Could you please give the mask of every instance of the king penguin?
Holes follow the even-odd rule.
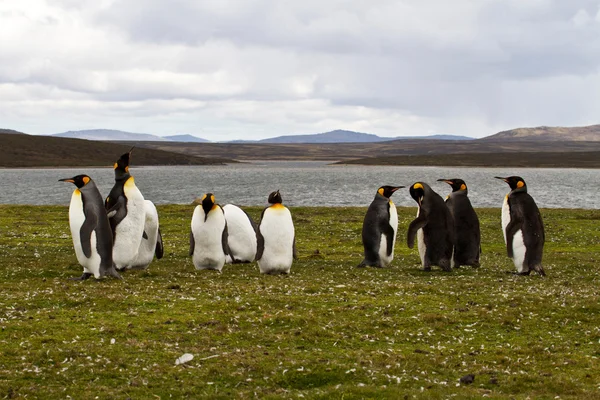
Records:
[[[58,181],[74,183],[77,187],[72,194],[69,210],[69,222],[76,256],[78,261],[83,268],[83,275],[77,280],[85,280],[93,276],[97,279],[104,276],[121,277],[114,269],[112,255],[113,237],[103,204],[102,197],[93,180],[88,175],[78,175],[72,178],[61,179]]]
[[[446,204],[452,215],[455,229],[454,232],[455,241],[454,256],[454,267],[458,268],[462,265],[469,265],[477,269],[480,265],[479,261],[481,252],[480,237],[480,225],[478,217],[472,205],[468,196],[468,189],[466,183],[461,179],[438,179],[438,181],[447,183],[452,187],[452,193],[446,198]]]
[[[124,270],[132,267],[133,263],[137,256],[144,233],[145,217],[145,204],[144,197],[135,184],[133,176],[128,173],[131,151],[122,155],[114,165],[115,183],[105,202],[105,206],[113,233],[113,260],[118,270]]]
[[[221,271],[225,262],[226,257],[230,252],[227,242],[228,238],[227,224],[223,210],[220,205],[215,203],[215,196],[211,193],[207,193],[202,196],[201,201],[201,205],[197,205],[192,215],[190,241],[190,254],[193,258],[194,267],[199,270],[206,269]]]
[[[425,183],[421,182],[417,182],[411,186],[409,190],[412,198],[417,202],[418,206],[417,218],[411,222],[408,229],[407,238],[407,243],[409,248],[413,248],[416,235],[418,239],[418,249],[424,271],[430,271],[432,265],[437,265],[445,271],[451,271],[453,260],[454,236],[454,226],[451,214],[443,199]]]
[[[504,177],[494,177],[504,181],[509,185],[511,190],[505,197],[502,209],[502,227],[508,255],[513,261],[519,275],[529,275],[532,270],[542,276],[546,276],[542,264],[542,259],[545,236],[542,218],[534,199],[527,192],[527,186],[523,178],[516,176]]]
[[[155,255],[158,260],[163,257],[164,251],[161,231],[159,225],[158,212],[153,202],[149,200],[145,200],[145,216],[144,231],[137,256],[131,264],[131,268],[144,270],[146,270],[153,259]]]
[[[223,207],[224,214],[227,223],[228,237],[228,245],[231,253],[226,258],[228,263],[248,263],[254,261],[256,255],[257,245],[257,240],[256,235],[257,225],[244,210],[237,206],[232,204],[228,204]]]
[[[398,217],[396,207],[390,198],[393,193],[404,186],[382,186],[377,191],[375,197],[369,207],[365,216],[362,229],[362,239],[364,250],[364,259],[357,267],[372,266],[382,268],[388,266],[393,259],[394,247],[396,238],[398,222]]]
[[[257,251],[256,258],[261,274],[289,274],[294,259],[298,259],[295,244],[295,231],[291,213],[282,203],[282,196],[278,190],[269,194],[268,201],[270,205],[263,210],[257,231]]]

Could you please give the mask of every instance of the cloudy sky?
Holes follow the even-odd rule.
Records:
[[[0,126],[38,135],[83,129],[106,128],[163,135],[187,133],[213,140],[254,139],[289,134],[319,133],[338,128],[390,136],[446,133],[483,137],[513,127],[547,125],[574,126],[600,123],[600,0],[215,0],[0,0]]]

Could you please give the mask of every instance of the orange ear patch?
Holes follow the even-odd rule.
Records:
[[[383,188],[379,188],[378,191],[379,194],[383,196],[384,194],[384,190]]]
[[[214,195],[211,195],[211,202],[214,203],[215,203],[215,199]]]
[[[521,187],[525,186],[524,182],[522,181],[518,181],[516,186],[518,187],[516,188],[523,188]]]
[[[461,184],[460,190],[466,190],[467,188],[465,184]]]
[[[82,179],[85,185],[87,185],[89,183],[90,179],[90,178],[86,176],[87,177],[83,177],[83,179]]]
[[[424,189],[423,185],[421,183],[417,183],[413,185],[413,189]]]
[[[113,168],[113,169],[117,169],[118,165],[118,163],[114,163]]]

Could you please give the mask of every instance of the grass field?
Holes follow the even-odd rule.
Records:
[[[82,274],[72,248],[66,207],[0,206],[0,398],[253,398],[482,398],[559,398],[598,399],[600,391],[600,268],[600,210],[542,210],[547,236],[545,255],[546,278],[506,274],[514,269],[503,248],[499,209],[478,209],[482,225],[483,252],[481,269],[462,268],[451,273],[419,271],[418,251],[405,248],[406,229],[415,214],[415,208],[399,208],[400,229],[392,267],[385,269],[355,269],[361,257],[360,231],[365,208],[293,208],[299,255],[289,276],[260,276],[256,264],[225,266],[222,274],[195,270],[187,253],[192,206],[159,206],[166,257],[153,263],[148,270],[125,273],[124,280],[74,282],[67,279]],[[175,360],[186,352],[195,356],[191,362],[175,366]],[[459,379],[469,373],[475,376],[473,384],[460,384]],[[260,208],[249,208],[249,213],[257,219]]]

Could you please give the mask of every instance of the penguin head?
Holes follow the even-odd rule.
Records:
[[[389,186],[385,185],[387,186],[381,186],[378,190],[377,192],[384,197],[389,198],[391,197],[394,192],[401,188],[404,188],[404,186]]]
[[[130,151],[121,155],[121,156],[114,165],[113,167],[115,171],[115,180],[121,180],[130,177],[129,170],[130,157],[133,150],[133,146]]]
[[[210,212],[215,204],[215,198],[214,194],[210,193],[207,193],[202,196],[201,200],[201,204],[206,216]]]
[[[281,204],[282,202],[282,197],[279,191],[280,190],[278,190],[271,193],[270,194],[268,198],[268,203],[271,204]]]
[[[456,179],[438,179],[439,182],[444,182],[448,184],[452,187],[453,192],[462,191],[468,191],[466,184],[464,180],[455,178]]]
[[[504,181],[510,186],[511,190],[527,191],[527,187],[525,182],[524,179],[518,176],[512,176],[508,177],[495,177],[496,179],[500,179]]]
[[[421,182],[416,182],[409,189],[411,197],[421,206],[422,203],[424,198],[426,184],[425,184]]]
[[[59,179],[59,181],[72,183],[76,185],[78,189],[81,189],[91,181],[90,177],[84,174],[80,175],[78,175],[72,178],[69,178]]]

